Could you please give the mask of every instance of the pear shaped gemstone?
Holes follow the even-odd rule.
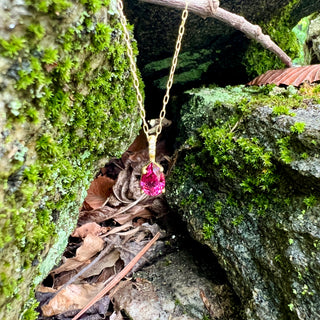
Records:
[[[140,185],[143,192],[150,196],[156,196],[162,193],[165,187],[165,178],[163,173],[161,169],[156,164],[152,163],[150,163],[146,168],[146,173],[145,173],[141,176]]]

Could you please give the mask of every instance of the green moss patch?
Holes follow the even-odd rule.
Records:
[[[269,35],[274,42],[292,59],[298,58],[300,54],[300,46],[296,35],[292,29],[292,23],[290,14],[295,5],[299,1],[295,0],[292,0],[288,6],[276,17],[271,20],[268,24],[260,23],[259,24],[262,29],[263,33]],[[286,67],[279,58],[256,42],[252,41],[247,50],[243,62],[246,67],[247,72],[250,77],[255,77],[264,73],[269,70],[285,68]]]

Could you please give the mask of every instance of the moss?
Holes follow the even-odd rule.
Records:
[[[10,115],[7,125],[8,130],[15,129],[22,120],[34,132],[27,147],[21,146],[12,158],[8,172],[1,172],[1,182],[5,188],[5,202],[0,208],[1,222],[0,247],[4,251],[12,247],[12,257],[2,256],[0,290],[1,294],[0,305],[7,304],[7,297],[12,300],[12,310],[19,314],[19,302],[15,302],[16,294],[15,290],[22,292],[22,301],[25,301],[29,286],[22,288],[19,282],[23,273],[33,278],[39,273],[35,283],[50,271],[56,259],[65,247],[69,235],[72,231],[78,214],[78,209],[85,196],[86,191],[93,176],[96,161],[102,157],[120,156],[125,146],[138,129],[138,115],[136,111],[136,98],[131,79],[128,75],[129,62],[124,54],[126,50],[116,15],[108,16],[108,25],[102,23],[92,14],[109,5],[109,1],[92,0],[80,1],[84,6],[79,18],[73,25],[61,23],[65,11],[71,6],[72,2],[61,0],[28,1],[34,17],[22,37],[13,36],[8,40],[0,40],[0,55],[11,58],[17,75],[15,88],[22,99],[10,104]],[[47,31],[39,21],[46,12],[51,18],[50,22],[57,28],[60,37],[46,47]],[[32,298],[25,307],[31,309],[23,314],[24,319],[35,319]],[[44,254],[53,244],[53,248],[42,262]],[[40,263],[38,268],[29,268],[36,263]],[[135,45],[134,54],[138,53]]]
[[[16,35],[12,35],[8,41],[0,38],[0,54],[4,56],[4,57],[8,57],[12,58],[18,55],[21,50],[25,48],[26,44],[26,40],[24,38],[15,36]]]
[[[286,164],[288,164],[292,162],[293,160],[292,153],[289,148],[290,146],[290,137],[288,136],[289,137],[279,138],[277,141],[278,146],[279,146],[280,153],[280,157],[282,161]]]
[[[42,59],[41,61],[47,64],[52,64],[58,61],[59,58],[58,51],[57,49],[50,48],[46,48],[43,53]]]
[[[313,195],[308,196],[310,197],[305,197],[303,201],[306,206],[308,207],[306,208],[311,208],[315,206],[317,202],[317,200],[315,196]]]
[[[293,116],[295,115],[290,109],[287,105],[277,105],[279,106],[274,106],[272,111],[273,115],[277,116],[282,115],[289,115]]]
[[[298,0],[292,0],[282,12],[278,16],[273,18],[269,23],[258,23],[261,27],[264,33],[270,36],[273,41],[292,59],[298,58],[300,53],[300,49],[297,37],[292,30],[292,23],[290,15],[291,12]],[[243,62],[247,72],[250,77],[255,77],[264,73],[269,70],[285,68],[286,66],[281,62],[279,58],[256,42],[252,41],[247,50]]]
[[[290,128],[291,132],[300,134],[304,132],[305,128],[305,123],[301,122],[295,122],[294,125],[293,124]]]
[[[33,40],[40,40],[44,37],[45,33],[45,28],[39,24],[30,24],[28,27],[28,31],[36,38]]]
[[[31,6],[36,10],[43,13],[48,13],[48,12],[56,15],[64,11],[73,5],[71,1],[63,0],[27,0],[26,3],[27,5]]]

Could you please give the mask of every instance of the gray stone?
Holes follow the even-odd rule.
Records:
[[[127,315],[133,320],[148,320],[152,319],[163,320],[202,320],[204,316],[209,314],[200,296],[200,289],[204,292],[211,309],[211,314],[214,314],[215,319],[239,319],[235,312],[235,304],[233,294],[228,284],[216,284],[202,272],[195,262],[190,254],[183,250],[169,254],[162,258],[154,264],[138,272],[135,276],[137,282],[128,284],[116,292],[114,299],[116,310],[124,310]]]

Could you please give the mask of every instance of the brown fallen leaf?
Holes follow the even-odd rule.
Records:
[[[102,207],[108,198],[112,191],[112,188],[115,182],[114,180],[106,176],[98,176],[97,178],[93,180],[89,188],[83,205],[86,210],[92,209],[96,209]]]
[[[91,235],[98,236],[106,233],[109,229],[110,228],[102,227],[98,224],[95,222],[89,222],[91,223],[87,223],[77,228],[76,229],[72,234],[72,237],[75,237],[84,238],[90,234]]]
[[[104,207],[89,211],[80,211],[80,213],[78,221],[78,225],[82,225],[86,223],[94,222],[98,223],[111,219],[119,213],[117,213],[118,209],[116,208],[112,208],[109,206],[104,206]]]
[[[127,211],[127,212],[117,216],[113,219],[118,223],[122,225],[132,220],[137,217],[144,218],[148,219],[152,217],[152,215],[150,211],[143,206],[135,205],[137,206],[135,206]]]
[[[91,277],[95,275],[99,275],[104,269],[114,267],[116,263],[120,257],[120,253],[118,250],[114,250],[105,256],[89,269],[85,272],[82,274],[80,278],[84,279],[85,278]]]
[[[148,148],[148,143],[147,138],[143,130],[141,129],[138,136],[137,136],[133,142],[129,147],[127,151],[131,152],[132,153]]]
[[[82,284],[80,285],[72,284],[68,286],[51,299],[48,304],[45,305],[41,308],[44,316],[49,317],[72,310],[81,309],[104,287],[104,283],[98,283],[93,285],[91,284]],[[41,286],[37,291],[44,292],[53,292],[58,291],[50,288],[45,287]]]
[[[83,244],[78,248],[76,252],[76,256],[72,258],[66,259],[65,263],[51,272],[53,274],[58,274],[64,271],[67,271],[72,270],[90,262],[90,259],[95,255],[102,250],[105,244],[104,240],[97,236],[91,235],[89,234],[88,236],[84,238]]]
[[[115,227],[110,230],[105,236],[104,234],[104,237],[119,233],[120,232],[124,230],[127,230],[131,228],[132,226],[132,221],[130,221],[125,224],[118,227]]]
[[[248,83],[248,85],[260,85],[271,84],[281,85],[279,84],[298,86],[305,82],[313,83],[314,82],[320,81],[320,63],[315,65],[311,65],[299,67],[293,67],[284,69],[276,70],[270,70],[263,74],[257,77]]]

